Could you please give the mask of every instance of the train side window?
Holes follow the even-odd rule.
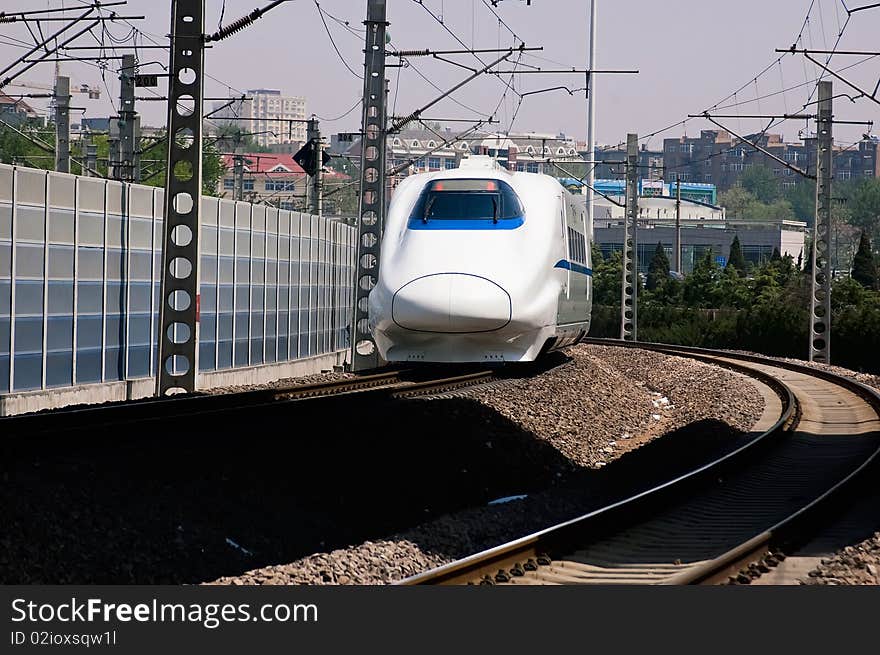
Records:
[[[569,226],[567,230],[569,257],[571,261],[582,264],[586,264],[586,243],[585,236]]]

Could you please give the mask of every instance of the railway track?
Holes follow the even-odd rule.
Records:
[[[332,381],[219,394],[190,394],[90,406],[79,406],[0,418],[0,432],[5,435],[42,433],[63,430],[104,427],[150,421],[162,421],[180,417],[250,411],[271,406],[311,399],[340,397],[345,395],[370,393],[381,394],[394,398],[404,398],[454,393],[464,388],[498,382],[501,378],[496,370],[474,370],[473,366],[456,368],[407,370],[397,369]]]
[[[627,344],[615,341],[591,340],[594,344],[645,348],[692,358],[733,369],[759,380],[767,403],[753,439],[736,450],[678,478],[575,519],[407,579],[397,584],[685,584],[725,582],[748,566],[765,568],[777,564],[777,551],[814,530],[835,502],[877,459],[880,446],[880,393],[856,381],[811,367],[755,356],[653,344]]]

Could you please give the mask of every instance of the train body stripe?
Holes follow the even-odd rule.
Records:
[[[499,219],[497,223],[490,219],[430,219],[426,222],[418,219],[410,218],[406,227],[410,230],[512,230],[524,225],[524,217],[516,217],[507,219]]]
[[[583,274],[589,276],[593,276],[593,270],[583,265],[566,260],[563,259],[555,264],[554,268],[560,268]]]

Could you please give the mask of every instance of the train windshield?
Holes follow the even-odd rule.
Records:
[[[455,221],[477,221],[497,224],[502,221],[522,220],[524,212],[521,204],[516,194],[508,184],[499,180],[475,179],[447,179],[432,181],[422,193],[410,217],[411,223],[423,223]]]

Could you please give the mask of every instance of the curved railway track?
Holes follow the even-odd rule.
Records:
[[[880,446],[880,393],[851,379],[807,366],[756,356],[656,344],[630,344],[617,341],[589,340],[592,344],[645,348],[700,360],[733,369],[757,379],[763,387],[767,406],[753,438],[740,448],[681,477],[575,519],[407,579],[397,584],[683,584],[723,582],[749,564],[763,559],[774,566],[774,550],[810,531],[835,499],[877,459]]]

